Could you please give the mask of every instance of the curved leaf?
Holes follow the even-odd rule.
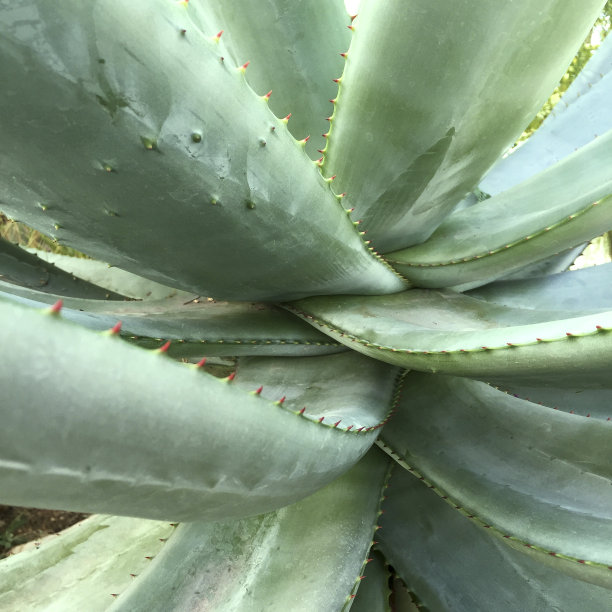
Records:
[[[417,286],[434,288],[441,287],[472,288],[486,283],[521,267],[547,257],[602,234],[612,228],[612,130],[553,167],[513,188],[450,216],[434,233],[426,243],[389,254],[387,260]]]
[[[27,610],[31,612],[78,610],[90,612],[102,612],[108,610],[115,596],[130,586],[136,576],[144,572],[151,563],[150,559],[163,549],[163,541],[171,535],[174,529],[169,523],[122,517],[93,516],[58,534],[51,535],[40,542],[39,548],[30,548],[0,561],[0,592],[3,610]]]
[[[590,386],[599,387],[609,385],[609,369],[612,356],[612,310],[570,311],[546,311],[523,308],[511,308],[465,296],[454,291],[412,290],[388,296],[353,296],[315,297],[284,305],[325,333],[353,349],[374,358],[415,370],[524,384],[541,384],[544,380],[562,386]]]
[[[253,515],[289,504],[310,494],[347,470],[368,450],[392,407],[396,371],[388,366],[349,354],[310,358],[306,369],[303,360],[283,362],[288,370],[295,368],[295,381],[302,381],[301,407],[308,405],[312,414],[327,407],[323,393],[310,394],[309,385],[337,363],[344,364],[334,385],[346,388],[343,402],[362,416],[365,399],[351,391],[356,383],[378,389],[376,403],[368,402],[368,423],[350,428],[348,417],[342,424],[324,423],[283,407],[282,397],[273,402],[235,386],[229,378],[222,381],[192,367],[165,359],[163,353],[146,351],[75,326],[53,315],[10,304],[0,303],[0,345],[11,348],[0,359],[0,387],[10,390],[10,401],[2,401],[0,440],[0,493],[5,504],[99,512],[176,520],[209,520]]]
[[[481,382],[458,378],[412,373],[406,377],[398,410],[392,426],[382,431],[381,440],[408,465],[409,469],[426,481],[470,518],[518,546],[533,547],[549,555],[559,571],[612,588],[612,552],[609,543],[612,538],[612,468],[609,458],[609,449],[612,442],[612,423],[600,420],[580,418],[507,395]]]
[[[65,318],[97,331],[108,331],[121,321],[121,337],[145,348],[159,348],[167,341],[172,341],[167,353],[172,357],[198,361],[205,356],[270,355],[314,355],[341,352],[345,347],[295,317],[272,305],[261,303],[237,303],[217,302],[195,298],[186,300],[179,296],[171,299],[106,303],[96,300],[64,299],[62,313]],[[0,296],[24,304],[41,307],[53,304],[61,297],[9,285],[0,281]]]
[[[0,155],[0,201],[7,214],[89,255],[163,284],[221,299],[289,299],[313,294],[399,291],[406,283],[369,249],[312,161],[262,99],[245,83],[244,70],[221,57],[214,31],[208,37],[189,25],[189,5],[165,0],[110,1],[92,4],[72,0],[53,6],[42,0],[22,0],[0,8],[0,82],[11,84],[0,99],[0,111],[3,146]]]
[[[396,470],[390,482],[388,500],[383,506],[385,513],[381,519],[380,544],[385,555],[410,588],[419,594],[423,606],[436,611],[471,612],[477,610],[555,610],[559,612],[573,612],[587,608],[595,612],[606,612],[612,605],[612,591],[571,578],[509,547],[490,535],[489,531],[478,528],[421,483],[403,470]]]
[[[480,184],[482,190],[492,195],[509,188],[533,175],[574,152],[594,139],[612,129],[612,115],[609,111],[609,100],[612,95],[612,38],[607,37],[575,79],[540,127],[516,150],[493,167]]]
[[[378,251],[384,253],[423,242],[530,122],[562,75],[601,9],[602,0],[590,0],[577,5],[570,0],[546,0],[535,5],[529,0],[493,4],[487,0],[458,0],[424,3],[401,0],[364,0],[361,4],[329,131],[323,170],[326,176],[337,175],[334,183],[343,193]],[[449,14],[461,16],[449,20]]]
[[[153,610],[252,610],[310,612],[314,610],[348,610],[351,595],[356,589],[377,523],[381,492],[390,464],[374,450],[346,474],[312,496],[296,504],[273,513],[239,521],[220,523],[196,523],[181,525],[145,574],[120,596],[111,610],[135,612]]]

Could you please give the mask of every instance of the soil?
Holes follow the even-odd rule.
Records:
[[[34,541],[50,534],[56,533],[84,519],[89,515],[80,513],[17,507],[0,505],[0,558],[8,556],[12,548],[30,541]]]

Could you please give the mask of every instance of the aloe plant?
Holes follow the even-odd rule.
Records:
[[[536,134],[511,155],[503,156],[552,91],[603,6],[602,0],[441,1],[363,0],[357,18],[348,15],[341,0],[132,1],[20,0],[0,5],[0,211],[94,259],[41,258],[5,241],[0,243],[0,336],[1,356],[0,502],[97,514],[60,535],[0,562],[0,593],[6,610],[381,610],[423,607],[433,610],[609,610],[612,606],[612,410],[612,263],[574,272],[567,269],[587,241],[612,229],[612,38],[607,39]]]

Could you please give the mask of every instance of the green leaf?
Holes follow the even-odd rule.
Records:
[[[281,395],[272,402],[258,395],[256,387],[246,392],[229,379],[219,380],[192,366],[172,362],[161,353],[130,346],[108,335],[95,334],[49,314],[10,304],[0,303],[0,346],[7,347],[0,364],[0,387],[11,390],[11,400],[1,404],[0,455],[0,494],[5,504],[120,514],[171,520],[217,520],[258,514],[292,503],[319,489],[351,467],[368,450],[393,406],[397,370],[351,353],[283,361],[287,381],[286,394],[296,405],[285,407]],[[336,404],[330,407],[322,390],[310,390],[314,382],[333,369],[337,374],[332,387],[345,389],[341,404],[333,393]],[[347,416],[339,423],[330,421],[325,415],[339,409]],[[368,397],[362,397],[363,387],[370,389]]]
[[[478,528],[421,483],[403,470],[395,470],[388,491],[389,498],[383,506],[385,513],[381,518],[380,545],[386,557],[403,578],[410,589],[417,593],[425,609],[439,611],[470,612],[477,610],[555,610],[561,612],[572,612],[585,609],[604,612],[612,607],[612,591],[571,578],[502,543],[486,530]],[[541,554],[540,561],[548,556]]]
[[[122,592],[131,585],[135,578],[147,569],[151,562],[148,558],[156,556],[163,547],[163,542],[175,529],[168,523],[121,517],[93,516],[57,534],[51,535],[41,541],[38,547],[32,547],[0,561],[0,594],[3,610],[27,610],[31,612],[81,610],[92,612],[106,611],[113,601],[112,596]]]
[[[519,148],[497,163],[480,184],[482,190],[492,195],[509,188],[557,162],[594,139],[612,129],[612,116],[609,112],[609,100],[612,95],[612,38],[607,37],[575,79],[540,127]]]
[[[129,298],[138,299],[160,299],[177,296],[184,296],[186,300],[194,297],[193,293],[184,292],[149,280],[137,275],[120,269],[100,261],[29,249],[29,251],[41,259],[77,277],[118,293]],[[74,297],[87,297],[82,294]]]
[[[97,331],[108,331],[120,321],[122,337],[144,348],[159,348],[167,341],[173,342],[167,352],[171,357],[198,361],[205,356],[234,356],[247,354],[296,356],[335,353],[344,350],[343,345],[275,306],[263,303],[231,303],[178,297],[169,299],[107,303],[96,300],[64,299],[62,313],[66,319]],[[41,307],[54,304],[60,297],[6,284],[0,281],[0,296],[19,303]]]
[[[571,415],[502,393],[484,383],[460,378],[411,373],[406,377],[398,410],[391,426],[382,432],[381,441],[395,456],[399,456],[411,472],[422,479],[469,518],[520,548],[533,547],[548,557],[559,571],[612,588],[612,552],[609,545],[612,534],[612,469],[609,460],[609,449],[612,442],[612,425],[607,421]]]
[[[81,279],[44,260],[5,240],[0,238],[0,279],[4,282],[34,289],[39,292],[65,296],[106,300],[122,300],[123,296]]]
[[[386,258],[396,269],[417,286],[433,288],[442,287],[470,288],[482,285],[522,267],[598,236],[612,228],[612,129],[606,134],[550,168],[515,187],[448,217],[426,243],[389,254]]]
[[[374,450],[346,474],[312,496],[296,504],[273,513],[239,521],[222,523],[196,523],[181,525],[145,574],[117,599],[112,612],[123,611],[221,609],[228,611],[263,610],[271,612],[326,610],[348,610],[351,595],[356,590],[377,523],[381,491],[388,472],[389,463]]]
[[[536,5],[529,0],[500,4],[482,0],[452,0],[424,3],[401,0],[364,0],[361,4],[329,134],[323,170],[326,176],[336,175],[337,190],[347,193],[347,199],[377,250],[383,253],[423,242],[466,193],[476,186],[483,175],[532,119],[562,75],[601,9],[602,0],[589,0],[578,5],[570,0],[546,0]]]
[[[365,569],[364,577],[360,582],[359,589],[351,607],[351,612],[390,612],[389,599],[391,595],[391,590],[389,586],[391,575],[388,569],[385,565],[385,561],[381,553],[376,551],[371,551],[371,558]]]
[[[524,307],[545,310],[582,311],[590,309],[607,309],[612,303],[612,263],[608,263],[548,276],[518,280],[498,281],[470,291],[466,295],[490,302],[512,307]]]
[[[7,214],[93,257],[169,286],[220,299],[289,299],[313,294],[398,291],[407,284],[371,252],[314,164],[261,97],[250,89],[239,66],[221,58],[214,31],[207,35],[190,26],[190,6],[166,0],[108,1],[94,6],[74,0],[51,5],[42,0],[22,0],[0,9],[0,81],[11,85],[0,101],[3,147],[0,159],[0,201]],[[25,19],[32,27],[19,27]]]
[[[548,311],[525,308],[511,308],[465,296],[456,292],[414,289],[389,296],[353,296],[315,297],[284,305],[325,333],[353,349],[375,358],[407,368],[434,373],[451,374],[487,380],[508,381],[524,384],[538,384],[549,381],[561,386],[609,386],[609,369],[612,356],[612,312],[594,309],[590,311]]]
[[[345,63],[339,54],[348,50],[351,36],[347,26],[351,23],[342,0],[303,0],[297,3],[292,0],[260,0],[255,3],[249,0],[236,0],[232,2],[207,3],[217,17],[215,23],[219,30],[224,29],[221,42],[236,65],[250,61],[246,75],[247,83],[261,96],[272,90],[268,105],[277,117],[291,116],[288,126],[290,132],[298,140],[311,136],[304,149],[311,157],[318,158],[317,149],[324,148],[325,140],[321,134],[327,131],[329,125],[325,118],[333,113],[333,107],[329,100],[335,97],[338,87],[332,80],[341,75]],[[263,44],[272,40],[275,44]]]

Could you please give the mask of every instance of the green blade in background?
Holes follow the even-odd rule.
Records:
[[[245,78],[254,91],[262,96],[272,90],[269,106],[277,117],[291,116],[288,126],[290,132],[298,140],[311,136],[304,149],[313,159],[321,157],[317,150],[324,147],[325,141],[322,135],[330,127],[326,119],[334,110],[329,100],[336,96],[339,87],[332,81],[341,75],[345,62],[339,54],[348,50],[351,37],[349,29],[350,20],[342,0],[304,0],[297,2],[290,0],[233,0],[228,2],[208,3],[215,14],[215,31],[223,29],[222,42],[236,66],[251,61]],[[263,40],[275,40],[275,45],[262,44]]]
[[[323,168],[325,176],[337,175],[334,185],[343,193],[377,250],[383,253],[423,242],[530,122],[559,80],[601,10],[603,0],[590,0],[577,4],[571,0],[518,1],[492,4],[489,0],[450,0],[426,3],[401,0],[364,0],[361,4],[336,103]]]
[[[91,4],[72,0],[52,4],[39,0],[22,0],[0,8],[0,79],[6,86],[0,101],[0,207],[7,214],[91,256],[169,286],[220,299],[288,299],[306,295],[345,292],[383,293],[401,290],[406,283],[371,252],[314,163],[269,108],[266,100],[253,92],[244,79],[244,70],[222,57],[214,31],[207,35],[190,26],[189,5],[163,0],[110,1]]]
[[[565,311],[576,310],[582,311],[594,308],[605,308],[612,309],[612,262],[577,270],[573,270],[549,276],[518,280],[498,281],[467,292],[466,295],[490,302],[512,307]]]
[[[167,340],[172,342],[166,354],[174,358],[199,361],[204,356],[269,355],[282,355],[287,356],[329,354],[345,350],[342,344],[333,340],[287,312],[270,304],[237,302],[232,303],[177,297],[168,299],[109,303],[98,300],[64,299],[62,313],[66,319],[97,331],[108,331],[121,321],[121,336],[133,343],[146,348],[160,348]],[[0,297],[39,308],[52,305],[61,297],[7,284],[0,281]]]
[[[258,514],[290,504],[316,491],[354,465],[367,451],[394,406],[397,369],[346,353],[284,362],[285,369],[295,369],[295,377],[286,376],[302,387],[299,410],[284,408],[281,396],[273,402],[261,397],[254,388],[248,393],[228,379],[220,380],[194,367],[168,360],[163,353],[132,347],[108,335],[97,334],[63,320],[56,315],[2,302],[0,306],[0,345],[5,348],[0,365],[0,388],[5,389],[0,407],[3,426],[0,430],[0,495],[3,504],[108,513],[172,520],[217,520]],[[331,388],[345,388],[346,417],[340,425],[314,416],[329,408],[323,390],[309,388],[332,368],[339,373]],[[377,401],[362,397],[363,386],[369,386]],[[311,417],[303,414],[302,407],[308,406]],[[358,421],[352,419],[351,405]]]
[[[608,612],[612,606],[612,591],[567,576],[542,563],[544,555],[540,555],[536,560],[501,543],[486,530],[478,528],[411,475],[402,470],[395,470],[390,482],[381,522],[382,528],[377,536],[385,556],[403,578],[409,588],[418,594],[422,605],[433,612],[518,611],[553,610],[557,612],[575,612],[581,610],[592,612]]]
[[[39,292],[65,296],[104,300],[124,300],[124,296],[82,279],[30,253],[16,245],[0,238],[0,281],[23,287],[32,288]]]
[[[408,368],[427,372],[457,375],[486,380],[509,381],[518,384],[541,384],[546,381],[562,386],[609,387],[612,380],[609,375],[612,358],[612,310],[597,309],[580,311],[539,310],[501,306],[451,291],[413,289],[405,292],[387,296],[328,296],[308,298],[284,306],[323,332],[350,347],[371,357]]]
[[[369,563],[367,565],[356,596],[350,608],[351,612],[391,612],[389,601],[391,594],[391,590],[389,586],[389,582],[392,577],[382,555],[379,551],[371,551]]]
[[[608,36],[580,72],[560,100],[537,130],[515,151],[495,165],[480,184],[480,190],[492,195],[509,188],[560,160],[604,133],[612,129],[612,114],[609,109],[609,101],[612,96],[612,38]]]
[[[113,597],[122,592],[131,585],[136,577],[144,572],[151,564],[150,559],[158,554],[163,547],[166,539],[173,534],[174,529],[169,523],[123,517],[93,516],[57,534],[53,534],[42,540],[37,548],[33,546],[16,554],[0,560],[0,609],[5,610],[27,610],[31,612],[62,612],[80,610],[90,612],[104,612],[112,605]]]
[[[540,259],[544,259],[603,234],[612,228],[612,129],[610,131],[557,164],[511,189],[452,215],[441,224],[426,243],[388,254],[387,259],[396,269],[417,286],[433,288],[446,287],[472,288],[484,284]]]
[[[505,394],[481,382],[460,378],[411,373],[405,379],[397,412],[390,427],[383,430],[380,440],[415,473],[460,508],[464,514],[521,548],[531,546],[547,555],[558,570],[612,589],[612,548],[612,467],[609,450],[612,443],[612,425],[605,420],[578,417]]]
[[[133,612],[155,610],[217,610],[232,611],[301,612],[348,610],[359,581],[378,521],[381,492],[388,473],[389,463],[375,449],[343,476],[312,496],[277,512],[245,520],[222,523],[196,523],[181,525],[145,574],[118,597],[111,612]]]

